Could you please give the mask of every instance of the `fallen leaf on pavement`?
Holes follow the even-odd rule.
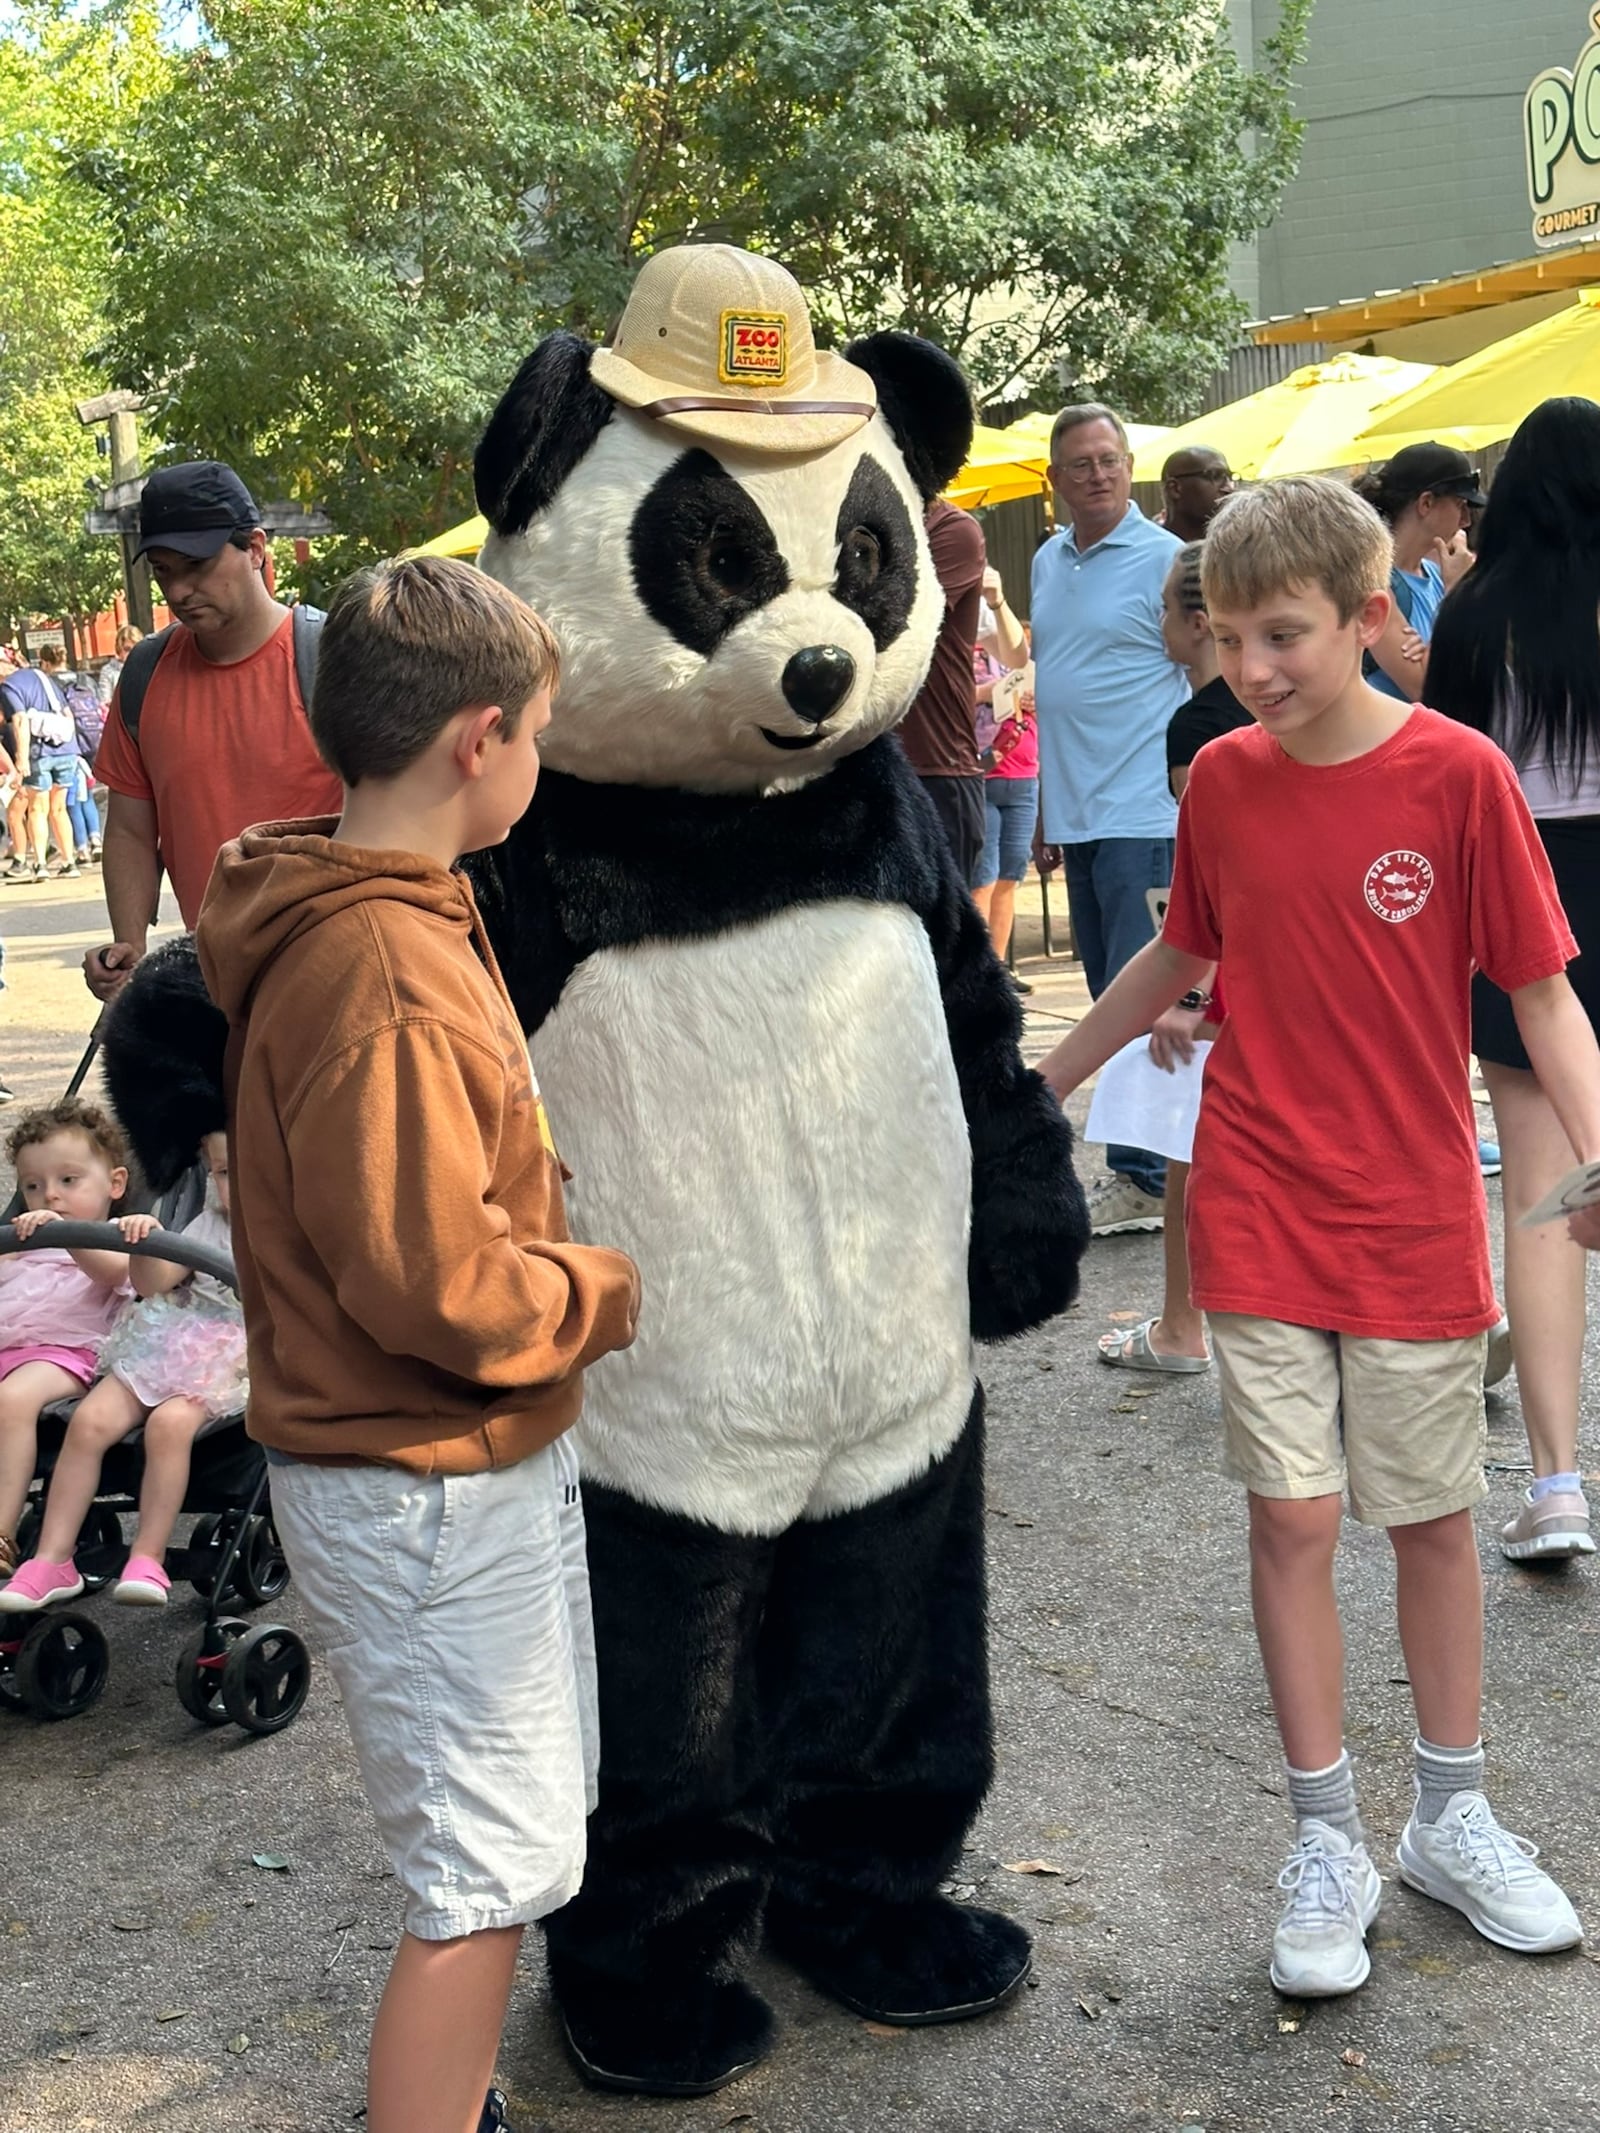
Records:
[[[903,2038],[907,2032],[902,2028],[883,2024],[864,2018],[861,2026],[870,2035],[888,2040],[897,2040]]]
[[[125,1933],[142,1933],[152,1929],[152,1921],[148,1919],[127,1918],[110,1920],[113,1930]]]
[[[1341,2063],[1354,2068],[1363,2068],[1366,2064],[1366,2055],[1362,2052],[1353,2048],[1346,2048],[1341,2055]]]
[[[282,1855],[270,1852],[261,1852],[252,1855],[251,1860],[252,1865],[264,1871],[285,1872],[290,1871],[290,1862]]]
[[[230,2054],[241,2055],[248,2051],[250,2047],[250,2037],[244,2033],[239,2033],[228,2042],[227,2049]]]
[[[1077,1996],[1077,2004],[1084,2017],[1092,2022],[1098,2019],[1101,2012],[1100,2008],[1091,2001],[1081,1996]]]
[[[154,2018],[157,2023],[167,2023],[185,2018],[192,2011],[185,2007],[170,2007],[157,2011]]]

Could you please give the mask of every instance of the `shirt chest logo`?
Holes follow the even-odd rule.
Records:
[[[1422,854],[1409,850],[1388,851],[1372,863],[1365,876],[1364,891],[1367,905],[1386,924],[1400,924],[1416,917],[1423,909],[1433,889],[1434,869]]]

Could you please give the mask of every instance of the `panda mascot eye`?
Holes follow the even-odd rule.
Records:
[[[630,552],[636,588],[648,613],[684,645],[708,656],[741,619],[781,595],[789,587],[789,574],[771,528],[756,501],[706,452],[697,448],[682,455],[655,483],[638,508],[630,532]]]
[[[738,530],[718,523],[701,547],[696,558],[696,573],[713,596],[748,600],[759,575],[761,559]]]
[[[841,547],[840,562],[840,583],[854,591],[864,591],[876,583],[883,563],[883,544],[878,534],[868,527],[858,525],[847,534]]]

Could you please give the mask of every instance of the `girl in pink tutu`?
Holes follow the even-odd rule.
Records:
[[[187,1489],[192,1443],[207,1426],[243,1411],[248,1393],[242,1313],[233,1291],[217,1278],[168,1261],[135,1255],[127,1262],[136,1299],[120,1314],[102,1351],[103,1375],[74,1413],[49,1487],[37,1552],[0,1591],[0,1612],[27,1612],[78,1596],[84,1584],[71,1558],[77,1535],[95,1495],[105,1452],[143,1423],[145,1462],[133,1551],[112,1597],[123,1604],[165,1606],[171,1585],[162,1560]],[[182,1231],[190,1240],[231,1254],[226,1138],[215,1132],[202,1143],[210,1180],[205,1207]],[[160,1225],[150,1214],[121,1217],[119,1227],[129,1243],[141,1242]]]
[[[0,1579],[16,1568],[15,1537],[37,1462],[38,1420],[46,1405],[81,1393],[96,1375],[101,1347],[129,1290],[129,1260],[126,1252],[46,1249],[0,1257]],[[122,1136],[107,1112],[93,1104],[70,1098],[24,1115],[6,1139],[25,1211],[14,1219],[16,1234],[25,1238],[54,1221],[105,1222],[128,1185]]]

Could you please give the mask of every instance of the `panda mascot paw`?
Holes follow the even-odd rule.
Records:
[[[108,1094],[148,1185],[158,1194],[167,1191],[196,1163],[203,1136],[227,1126],[223,1073],[228,1024],[206,991],[192,934],[186,933],[158,947],[138,963],[106,1013],[102,1044]]]
[[[1020,1010],[893,730],[923,685],[946,610],[923,521],[971,443],[971,399],[957,365],[929,343],[895,332],[819,353],[801,290],[780,267],[723,245],[660,252],[642,268],[611,346],[557,333],[533,350],[489,422],[476,457],[477,498],[491,528],[479,564],[539,608],[564,649],[533,807],[505,844],[469,863],[571,1176],[573,1232],[629,1250],[645,1295],[636,1345],[590,1373],[579,1427],[604,1752],[583,1890],[546,1922],[551,1985],[576,2064],[603,2087],[679,2095],[710,2092],[771,2049],[774,2018],[741,1974],[761,1940],[844,2006],[894,2024],[956,2021],[1002,2005],[1028,1975],[1029,1939],[1017,1923],[941,1895],[993,1775],[985,1618],[982,1394],[972,1344],[1022,1333],[1071,1301],[1089,1229],[1065,1119],[1019,1054]]]

